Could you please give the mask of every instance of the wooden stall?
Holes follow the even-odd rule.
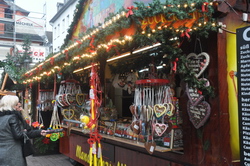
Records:
[[[60,138],[60,152],[83,165],[115,165],[119,166],[152,165],[170,165],[174,166],[185,165],[200,165],[204,166],[219,165],[240,165],[240,146],[238,114],[236,29],[248,26],[248,19],[242,20],[242,14],[248,12],[248,2],[235,0],[223,1],[169,1],[165,2],[156,0],[152,1],[142,0],[138,2],[131,1],[121,2],[91,0],[80,0],[76,12],[74,20],[66,40],[71,40],[73,44],[65,43],[63,50],[32,70],[26,73],[27,83],[39,80],[41,82],[46,77],[56,79],[57,85],[55,99],[61,114],[61,126],[65,131],[65,135]],[[91,71],[95,68],[95,72]]]

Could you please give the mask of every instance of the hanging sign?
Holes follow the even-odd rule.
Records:
[[[250,45],[250,27],[243,27],[245,28],[241,28],[237,29],[237,34],[236,32],[237,38],[237,67],[238,89],[238,94],[239,126],[240,149],[240,162],[242,166],[245,165],[250,165],[250,111]]]

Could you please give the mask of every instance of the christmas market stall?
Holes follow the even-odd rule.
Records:
[[[236,34],[230,32],[242,27],[246,27],[247,23],[238,18],[242,14],[242,10],[234,7],[242,3],[245,7],[248,2],[228,1],[181,0],[169,1],[156,0],[126,1],[79,0],[75,11],[74,18],[60,52],[50,56],[23,76],[23,82],[39,92],[33,101],[37,106],[34,118],[39,121],[39,114],[45,109],[51,108],[53,111],[49,128],[53,130],[63,128],[64,132],[50,134],[50,139],[59,140],[61,153],[84,165],[125,165],[129,166],[144,165],[239,165],[240,159],[237,105],[236,68],[236,51]],[[41,86],[46,86],[48,90],[42,90]]]

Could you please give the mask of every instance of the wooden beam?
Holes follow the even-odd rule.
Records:
[[[6,73],[2,84],[1,91],[3,91],[5,87],[7,81],[8,75],[7,73]]]

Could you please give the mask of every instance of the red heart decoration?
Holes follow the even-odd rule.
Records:
[[[149,154],[153,154],[153,152],[154,152],[156,147],[156,143],[154,142],[145,142],[144,145],[145,149],[147,150]]]
[[[189,118],[190,120],[193,124],[196,129],[197,129],[204,125],[205,123],[208,119],[210,115],[211,109],[209,103],[205,102],[207,101],[203,101],[199,104],[195,106],[193,105],[192,105],[190,101],[188,101],[187,105]]]
[[[210,58],[208,54],[204,52],[201,53],[197,55],[194,53],[190,53],[187,57],[187,58],[189,61],[187,64],[187,66],[193,70],[196,74],[195,75],[197,79],[203,72],[204,72],[208,65],[210,60]]]

